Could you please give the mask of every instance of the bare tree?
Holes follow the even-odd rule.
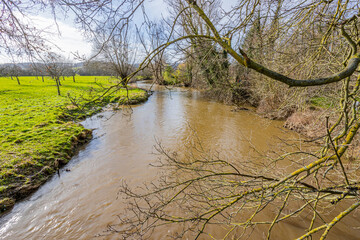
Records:
[[[72,76],[72,79],[74,83],[75,81],[75,77],[77,73],[78,75],[79,70],[80,69],[76,68],[75,64],[68,62],[66,63],[64,63],[63,79],[65,75],[66,76]]]
[[[125,185],[122,189],[123,194],[133,200],[129,203],[132,217],[123,219],[122,228],[116,231],[129,236],[145,237],[158,227],[168,224],[179,224],[183,226],[183,232],[192,231],[196,239],[207,233],[207,226],[215,224],[225,224],[230,230],[223,236],[230,238],[239,230],[262,225],[268,225],[267,239],[270,239],[272,230],[275,224],[292,217],[298,217],[305,209],[312,214],[307,230],[299,239],[306,239],[321,231],[321,239],[326,238],[330,230],[346,216],[355,211],[360,204],[359,197],[359,177],[347,154],[354,144],[355,137],[360,127],[360,122],[357,112],[357,100],[359,85],[358,67],[360,62],[359,43],[359,3],[355,1],[328,1],[324,2],[310,1],[289,4],[285,1],[275,5],[265,4],[259,9],[260,1],[240,1],[235,9],[227,15],[238,19],[229,26],[222,26],[212,21],[198,1],[187,0],[175,20],[189,8],[193,9],[209,31],[209,34],[188,33],[178,37],[159,47],[157,53],[171,43],[176,43],[188,39],[209,40],[226,51],[239,64],[262,75],[292,87],[303,87],[325,85],[342,81],[343,86],[341,93],[337,119],[332,124],[327,120],[325,126],[326,132],[323,149],[319,153],[298,151],[282,155],[259,166],[246,161],[239,165],[205,153],[201,156],[172,154],[162,148],[158,150],[165,156],[158,166],[165,168],[169,173],[160,178],[158,182],[147,186],[144,193],[134,192]],[[289,74],[304,78],[299,80],[281,73],[281,65],[276,65],[279,71],[271,70],[265,66],[271,58],[276,60],[310,44],[311,48],[305,51],[307,56],[298,66],[309,68],[304,72],[294,71]],[[236,45],[232,41],[241,39],[242,31],[253,28],[259,38],[254,49],[243,49],[246,45]],[[324,206],[335,205],[340,202],[344,203],[332,219],[326,221],[321,210]],[[269,208],[272,204],[279,204],[272,220],[260,221],[256,218],[265,208]],[[278,162],[288,158],[299,168],[294,169],[286,168],[276,172]],[[328,54],[334,60],[323,66],[318,62]],[[306,38],[306,34],[313,27],[320,29],[312,37]],[[305,204],[294,208],[291,203],[300,200]],[[268,6],[267,18],[261,18],[265,6]],[[329,67],[333,73],[322,78],[319,73],[327,73]],[[254,51],[264,49],[269,52],[255,54]],[[239,213],[245,214],[245,218],[237,218]],[[265,19],[275,19],[268,25]],[[180,209],[176,215],[171,209]],[[152,58],[151,53],[144,63]],[[279,53],[280,49],[289,52]],[[337,54],[340,48],[343,54]],[[317,68],[322,71],[312,71]]]
[[[160,148],[159,150],[165,157],[160,166],[172,172],[161,178],[158,184],[148,186],[148,191],[144,193],[136,193],[124,185],[122,192],[132,199],[130,207],[133,217],[123,219],[123,229],[118,231],[126,235],[149,236],[154,228],[166,224],[184,224],[183,233],[193,232],[196,239],[206,233],[206,227],[212,224],[226,224],[230,229],[224,237],[230,237],[233,232],[250,227],[262,225],[268,225],[267,238],[271,239],[271,233],[274,225],[284,220],[297,216],[306,209],[312,214],[307,230],[299,239],[305,239],[320,231],[324,240],[331,229],[360,205],[358,176],[347,154],[360,127],[360,122],[357,111],[357,102],[360,78],[357,71],[360,61],[358,46],[360,42],[358,29],[359,23],[359,3],[355,1],[306,1],[295,3],[288,1],[283,2],[242,0],[229,12],[223,14],[219,21],[214,22],[206,10],[206,5],[213,2],[188,0],[182,2],[182,7],[175,17],[168,41],[155,49],[147,55],[137,71],[127,76],[121,84],[126,84],[132,76],[145,67],[160,53],[170,45],[189,40],[195,42],[208,42],[217,51],[221,48],[233,61],[263,76],[292,87],[304,87],[326,85],[341,81],[343,85],[338,110],[338,118],[331,124],[327,121],[323,147],[319,153],[299,151],[285,154],[259,165],[246,161],[239,165],[204,152],[204,156],[196,157],[191,155],[179,156]],[[176,22],[187,13],[188,8],[205,31],[177,31]],[[285,56],[291,61],[292,57],[300,48],[305,55],[289,74],[281,66],[281,62],[269,66],[277,70],[271,70],[266,65]],[[326,221],[320,207],[340,203],[345,204],[345,210],[340,209],[334,218]],[[267,221],[260,221],[256,218],[264,208],[269,208],[272,204],[279,204],[273,218]],[[279,172],[276,164],[288,157],[297,169],[285,168]],[[252,29],[258,38],[255,46],[248,43],[244,33]],[[303,201],[303,205],[293,208],[288,207],[290,203],[299,199]],[[333,59],[329,64],[319,64],[325,55]],[[176,215],[169,210],[174,208],[183,209]],[[245,219],[237,218],[237,213],[246,214]],[[330,68],[331,75],[323,77],[318,74],[328,73]],[[305,36],[310,30],[314,30],[312,36]],[[305,66],[307,71],[297,71]],[[191,27],[192,22],[188,21],[186,26]],[[305,46],[312,46],[307,51]],[[111,40],[112,32],[107,39]],[[338,53],[339,48],[343,54]]]
[[[144,13],[146,21],[145,21],[143,26],[139,29],[137,29],[137,33],[140,41],[145,51],[145,54],[149,54],[167,41],[166,33],[164,25],[164,22],[157,23],[148,19],[146,13]],[[156,83],[163,85],[164,83],[164,79],[163,74],[166,64],[165,58],[164,51],[161,51],[153,58],[148,67],[150,68],[153,76]],[[145,36],[144,31],[146,34]]]
[[[134,75],[146,67],[170,46],[188,41],[193,46],[202,46],[187,52],[205,58],[199,53],[210,53],[209,60],[225,54],[223,58],[237,63],[258,76],[259,85],[268,82],[269,91],[280,86],[298,87],[329,86],[335,82],[343,86],[338,92],[339,105],[336,109],[337,118],[326,120],[322,149],[317,152],[305,152],[301,149],[291,153],[286,153],[259,165],[246,161],[239,164],[208,154],[200,148],[200,157],[190,154],[183,156],[172,154],[160,146],[159,151],[165,156],[159,166],[171,171],[163,177],[145,193],[134,192],[125,185],[121,191],[130,199],[130,210],[134,215],[123,219],[125,229],[114,230],[126,235],[148,236],[154,228],[170,223],[183,225],[183,233],[192,232],[196,239],[207,233],[207,226],[214,224],[226,225],[229,230],[223,237],[232,237],[232,233],[261,225],[267,225],[267,238],[270,239],[274,225],[292,217],[296,217],[306,209],[312,216],[305,233],[298,239],[309,239],[313,234],[320,233],[323,240],[332,228],[349,214],[354,212],[360,205],[359,194],[360,184],[356,166],[351,161],[350,150],[354,149],[360,123],[358,108],[360,77],[359,73],[360,55],[359,49],[360,41],[360,27],[359,2],[355,0],[322,1],[310,0],[294,2],[290,0],[275,1],[239,0],[230,11],[223,10],[219,1],[202,1],[190,0],[178,1],[180,7],[169,25],[171,27],[167,41],[148,53],[136,71],[131,72],[131,64],[134,60],[129,51],[130,21],[144,1],[80,1],[64,0],[51,3],[51,7],[76,12],[78,23],[93,37],[98,41],[97,51],[109,60],[121,81],[107,91],[126,85]],[[13,10],[16,5],[22,6],[19,1],[12,6],[6,1],[1,1],[6,16],[1,24],[1,33],[5,32],[5,43],[14,41],[19,46],[24,43],[27,53],[33,54],[33,36],[30,28],[25,28],[16,20]],[[323,206],[336,205],[343,204],[333,219],[325,219],[321,210]],[[259,221],[256,216],[273,204],[279,205],[271,220]],[[278,169],[277,164],[287,158],[296,168]],[[208,9],[215,5],[219,18],[215,20]],[[59,72],[52,66],[59,94]],[[303,205],[292,208],[290,203],[302,200]],[[34,5],[44,6],[44,2],[27,1]],[[169,212],[174,207],[182,210],[175,213]],[[17,35],[8,34],[12,30],[21,34]],[[239,218],[239,214],[244,214],[245,218]],[[178,28],[179,21],[184,28]]]
[[[185,58],[186,67],[188,78],[186,85],[193,84],[193,86],[200,86],[205,84],[205,87],[218,88],[224,88],[224,85],[230,85],[228,79],[228,69],[229,65],[227,52],[218,47],[213,41],[205,38],[190,38],[186,44],[178,44],[178,48],[182,52]],[[186,8],[186,1],[181,0],[170,3],[170,5],[174,13],[173,22],[178,17],[177,30],[180,34],[191,35],[201,35],[210,36],[210,30],[192,8]],[[197,1],[197,3],[208,15],[212,22],[219,22],[221,18],[219,13],[220,7],[220,2],[216,1],[210,3],[206,1]],[[178,14],[182,12],[179,16]]]
[[[46,71],[54,80],[56,84],[57,89],[57,93],[60,97],[61,94],[60,89],[61,84],[60,77],[64,76],[64,72],[66,68],[66,64],[64,59],[61,55],[51,52],[47,54],[47,56],[43,59],[45,60],[44,64]]]
[[[1,14],[0,29],[0,52],[3,53],[8,54],[13,61],[19,56],[23,56],[24,55],[32,57],[36,56],[38,52],[46,50],[46,40],[43,36],[42,29],[38,29],[32,24],[32,20],[28,18],[27,13],[35,13],[42,10],[46,5],[45,1],[27,1],[25,2],[17,0],[8,1],[2,0],[0,3]]]
[[[126,84],[129,80],[129,76],[134,70],[134,64],[136,59],[137,51],[136,46],[134,46],[134,36],[130,29],[130,26],[127,24],[120,27],[110,28],[112,32],[110,37],[108,32],[103,30],[98,32],[99,35],[96,39],[97,43],[96,44],[99,49],[102,49],[100,55],[104,61],[110,63],[110,69],[125,87]],[[98,40],[101,39],[101,41]]]
[[[6,67],[7,71],[7,74],[12,80],[15,76],[18,85],[21,85],[19,78],[19,76],[21,73],[21,69],[18,65],[14,63],[15,64],[11,64]]]

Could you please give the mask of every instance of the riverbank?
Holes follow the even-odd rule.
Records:
[[[313,99],[320,99],[308,96],[310,100],[299,103],[292,101],[282,102],[269,97],[263,96],[262,99],[254,89],[244,87],[242,88],[238,88],[226,89],[215,89],[205,90],[205,96],[227,104],[234,105],[235,107],[233,111],[249,110],[264,118],[267,118],[271,120],[279,120],[284,122],[283,128],[284,127],[298,133],[307,138],[311,139],[318,138],[326,134],[326,126],[325,124],[326,118],[328,115],[331,123],[337,117],[335,113],[336,108],[334,100],[330,101],[326,97],[322,97],[320,102]]]
[[[158,178],[159,168],[149,166],[158,163],[159,156],[154,148],[158,141],[171,152],[175,151],[181,153],[192,150],[188,148],[201,139],[202,145],[206,150],[221,151],[221,158],[239,160],[248,159],[250,146],[265,150],[267,146],[266,142],[273,142],[273,136],[296,138],[280,130],[280,123],[261,118],[247,111],[235,113],[231,111],[233,107],[203,98],[198,91],[182,88],[174,88],[170,91],[164,87],[153,85],[154,94],[145,103],[133,108],[131,116],[118,113],[105,112],[100,114],[103,118],[93,117],[84,121],[84,127],[97,129],[93,131],[94,139],[87,144],[85,149],[68,163],[63,169],[61,177],[54,177],[44,185],[29,198],[16,205],[14,209],[1,219],[0,230],[0,239],[40,239],[45,236],[49,239],[90,239],[106,231],[108,225],[118,224],[117,214],[124,216],[124,210],[127,206],[118,192],[123,181],[129,182],[129,187],[134,188]],[[155,239],[160,239],[168,234],[182,229],[170,226],[162,231],[157,230]],[[151,83],[138,82],[138,86],[146,89],[150,89]],[[247,136],[252,137],[251,145],[243,139]],[[115,238],[121,236],[111,235],[102,237]]]
[[[145,101],[148,97],[147,91],[132,88],[128,92],[124,89],[120,89],[102,97],[105,87],[112,84],[117,80],[106,77],[97,77],[76,77],[75,83],[72,78],[63,79],[61,89],[62,95],[58,97],[55,82],[49,78],[43,80],[32,77],[19,77],[21,85],[18,85],[16,81],[9,78],[0,78],[0,169],[0,214],[12,207],[15,202],[24,198],[34,191],[48,179],[56,173],[58,169],[69,161],[79,147],[89,141],[92,137],[92,131],[84,128],[78,121],[101,111],[103,107],[112,102],[120,102],[124,104],[135,104]]]

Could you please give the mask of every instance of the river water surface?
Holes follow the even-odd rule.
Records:
[[[126,180],[131,186],[136,186],[153,178],[156,172],[148,165],[156,160],[157,156],[153,154],[155,145],[158,140],[167,148],[176,150],[187,144],[194,129],[206,148],[220,151],[228,157],[240,156],[248,153],[249,143],[243,138],[250,139],[254,147],[264,150],[278,137],[285,138],[297,138],[298,136],[285,131],[281,127],[282,123],[261,118],[248,111],[233,112],[231,107],[202,98],[198,92],[175,87],[172,91],[158,88],[145,104],[133,107],[131,114],[104,112],[83,122],[85,127],[94,129],[94,139],[79,152],[61,172],[61,176],[55,176],[30,197],[19,203],[6,215],[0,219],[0,239],[117,239],[118,235],[110,235],[103,237],[95,237],[107,230],[107,225],[117,223],[117,215],[121,214],[124,207],[121,200],[117,199],[117,194],[122,181]],[[276,239],[291,239],[304,233],[298,224],[293,223],[277,228]],[[336,229],[329,239],[360,239],[359,231],[347,227],[347,222]],[[356,226],[360,226],[359,219],[353,216],[347,220]],[[263,233],[258,232],[249,239],[262,239]],[[162,233],[156,233],[154,239],[166,239]],[[149,86],[142,83],[142,87]]]

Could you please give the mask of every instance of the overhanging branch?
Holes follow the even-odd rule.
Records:
[[[360,53],[353,52],[353,54],[350,59],[347,66],[342,70],[334,74],[327,77],[321,78],[300,80],[294,79],[281,74],[277,72],[273,71],[258,63],[248,58],[245,53],[241,51],[242,56],[234,50],[229,44],[221,38],[220,34],[202,9],[197,5],[196,1],[186,0],[189,4],[199,15],[205,22],[209,27],[214,35],[213,40],[215,41],[231,55],[242,65],[249,68],[254,70],[268,77],[286,84],[292,87],[302,87],[323,85],[341,81],[341,80],[351,76],[355,72],[358,67],[360,63]]]

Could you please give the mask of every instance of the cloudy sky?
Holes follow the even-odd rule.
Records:
[[[75,52],[77,52],[82,55],[89,57],[91,54],[92,47],[91,43],[84,38],[80,30],[75,28],[73,24],[73,19],[68,18],[67,20],[63,19],[58,19],[58,24],[59,32],[55,25],[49,25],[49,22],[53,22],[50,15],[48,18],[37,16],[35,19],[41,27],[46,27],[51,32],[50,37],[51,41],[57,45],[62,51],[56,50],[58,52],[62,52],[63,55],[71,58]],[[147,13],[151,19],[161,19],[163,15],[165,18],[168,14],[167,11],[166,6],[163,0],[154,0],[145,2],[145,8],[147,11]],[[136,16],[135,21],[141,24],[142,18],[141,16]]]
[[[81,31],[75,27],[73,23],[75,21],[69,15],[65,18],[57,17],[57,27],[54,23],[52,13],[45,13],[35,16],[27,16],[38,29],[44,29],[46,33],[45,35],[48,40],[56,45],[58,47],[51,50],[61,54],[70,60],[74,60],[74,53],[78,53],[87,57],[91,56],[92,49],[92,45],[89,41],[85,39]],[[149,17],[152,19],[160,19],[163,17],[167,17],[168,13],[166,5],[162,0],[149,0],[145,2],[145,8]],[[9,59],[5,56],[0,56],[0,63],[9,62]],[[139,25],[142,20],[142,17],[138,15],[139,16],[135,16],[135,20]],[[225,8],[229,7],[232,1],[224,1]]]
[[[57,19],[57,26],[54,22],[54,19],[49,15],[44,14],[44,16],[27,16],[29,22],[31,18],[31,24],[37,28],[43,30],[43,37],[57,47],[53,47],[52,51],[56,52],[64,56],[65,58],[73,60],[74,56],[73,53],[77,52],[82,55],[89,56],[91,52],[92,47],[91,43],[85,40],[80,30],[75,28],[70,21],[65,21],[61,19]],[[9,62],[9,58],[5,55],[0,55],[0,63],[5,63]],[[15,61],[24,61],[21,59],[15,59]]]
[[[70,60],[74,60],[74,53],[78,53],[82,56],[91,57],[92,45],[89,40],[85,39],[81,31],[74,26],[74,20],[71,16],[71,14],[65,17],[57,16],[57,26],[54,22],[53,15],[49,12],[45,12],[36,16],[31,15],[26,17],[24,21],[29,23],[39,29],[44,30],[44,37],[50,42],[58,47],[53,47],[52,51],[59,53]],[[145,2],[145,7],[148,12],[149,17],[153,19],[159,19],[163,16],[167,16],[167,10],[163,0],[149,0]],[[4,55],[0,55],[0,63],[4,63],[9,62],[9,58]],[[142,17],[136,16],[135,20],[138,22],[142,21]],[[16,61],[24,61],[20,59],[16,59]]]
[[[79,54],[89,56],[91,52],[92,47],[91,43],[85,40],[83,35],[81,31],[68,23],[60,20],[57,21],[57,26],[53,23],[53,19],[48,18],[40,16],[32,17],[37,27],[41,29],[46,29],[47,34],[46,35],[48,40],[56,45],[58,48],[54,47],[53,50],[63,55],[67,58],[73,58],[73,53],[78,52]]]

